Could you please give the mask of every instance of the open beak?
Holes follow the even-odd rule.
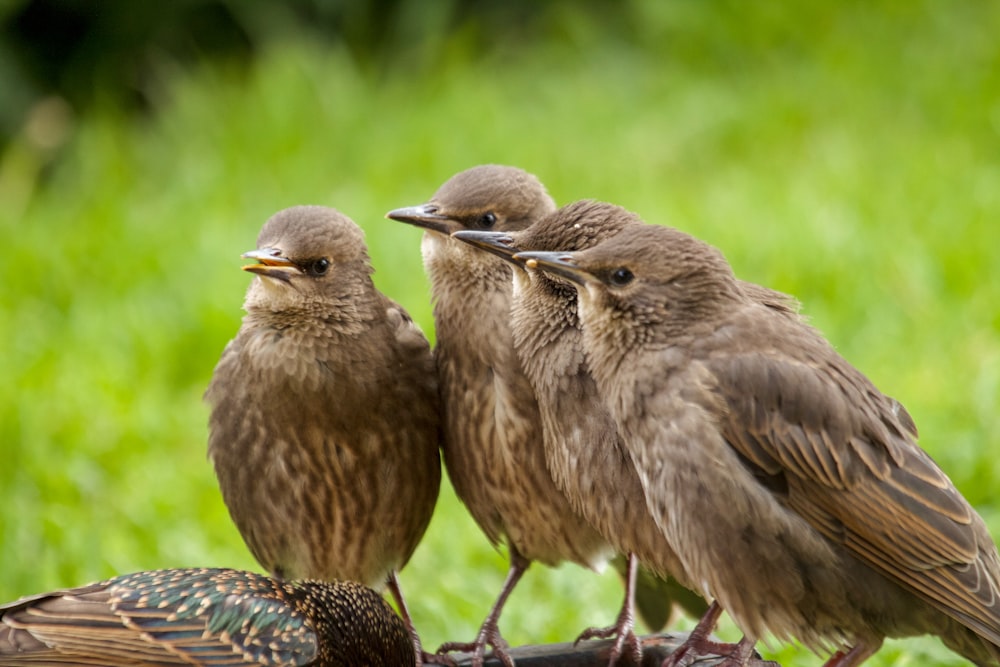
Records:
[[[518,250],[514,245],[514,238],[509,234],[504,232],[473,230],[461,230],[452,233],[451,236],[475,247],[498,256],[507,261],[523,267],[523,263],[515,258],[515,254]]]
[[[433,204],[423,204],[423,205],[407,207],[391,210],[386,214],[386,218],[410,224],[447,235],[458,228],[458,223],[447,216],[439,213],[437,205]]]
[[[279,248],[261,248],[244,253],[240,256],[245,259],[253,259],[258,263],[244,265],[241,269],[260,275],[290,282],[292,276],[300,272],[299,267],[289,259],[282,256]]]
[[[521,263],[529,269],[538,269],[565,279],[582,286],[595,279],[592,274],[577,266],[574,261],[573,253],[561,252],[533,251],[515,252],[513,259]]]

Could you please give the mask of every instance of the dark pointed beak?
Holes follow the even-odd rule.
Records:
[[[473,230],[459,230],[450,235],[477,248],[498,256],[503,259],[522,267],[524,263],[516,260],[514,256],[518,250],[514,245],[514,238],[509,234],[504,232]]]
[[[529,251],[515,253],[514,260],[522,263],[526,268],[541,270],[560,277],[582,286],[593,280],[593,275],[575,264],[573,253],[563,252]]]
[[[292,276],[300,272],[298,266],[289,259],[281,255],[281,250],[277,248],[262,248],[243,253],[241,257],[245,259],[254,259],[257,263],[244,265],[242,269],[256,274],[289,282]]]
[[[438,207],[432,203],[416,206],[407,207],[391,210],[386,214],[386,218],[410,224],[447,235],[456,230],[457,224],[453,219],[438,212]]]

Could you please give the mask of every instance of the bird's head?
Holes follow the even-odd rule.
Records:
[[[393,210],[386,214],[387,218],[421,227],[430,232],[425,235],[424,249],[425,259],[432,260],[442,258],[458,261],[467,261],[471,258],[480,258],[468,246],[450,239],[448,235],[463,230],[509,232],[524,229],[537,220],[555,210],[555,204],[541,183],[534,175],[517,168],[498,165],[482,165],[458,173],[443,184],[427,203]]]
[[[522,251],[565,251],[569,252],[587,249],[616,234],[627,225],[642,224],[638,216],[617,206],[591,200],[584,200],[567,205],[538,220],[525,229],[518,231],[507,231],[464,229],[452,232],[452,236],[473,246],[494,254],[518,266],[525,264],[515,256]]]
[[[564,251],[571,252],[589,249],[614,236],[627,226],[642,225],[642,220],[636,215],[619,206],[592,200],[583,200],[565,206],[538,221],[518,236],[518,245],[522,250],[553,251]]]
[[[616,234],[626,226],[642,224],[641,218],[620,207],[591,200],[585,200],[570,204],[540,219],[524,230],[508,232],[473,230],[461,230],[453,233],[452,237],[500,257],[527,271],[514,272],[514,281],[522,292],[531,291],[564,302],[575,310],[576,290],[557,274],[534,270],[526,266],[519,253],[526,251],[574,251],[587,249]]]
[[[654,342],[668,343],[676,337],[695,333],[708,323],[724,316],[742,296],[730,267],[720,252],[711,246],[675,229],[654,225],[628,225],[622,227],[618,233],[588,249],[574,252],[544,251],[523,251],[515,255],[529,267],[557,275],[576,284],[580,295],[580,309],[585,328],[617,345],[630,346],[637,343]]]
[[[242,254],[243,258],[256,261],[241,268],[260,277],[252,283],[247,298],[247,309],[264,308],[273,311],[308,309],[316,306],[327,307],[359,297],[371,289],[371,267],[362,231],[354,222],[334,209],[320,206],[297,206],[278,212],[266,222],[258,237],[257,248]]]

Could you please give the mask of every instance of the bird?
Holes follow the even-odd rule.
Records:
[[[805,321],[778,313],[751,297],[719,250],[687,234],[664,225],[631,226],[592,248],[577,252],[522,252],[518,260],[576,283],[585,351],[600,393],[616,421],[642,479],[649,508],[697,590],[729,613],[745,636],[727,660],[732,665],[745,664],[756,640],[768,634],[783,640],[797,640],[818,654],[829,654],[828,667],[857,666],[878,651],[885,638],[931,634],[975,665],[1000,665],[1000,556],[983,520],[918,443],[915,423],[899,402],[882,393]],[[611,206],[608,217],[627,214]],[[687,664],[675,653],[670,664]]]
[[[414,654],[407,627],[376,591],[355,582],[281,581],[251,572],[231,569],[190,568],[135,572],[87,585],[30,596],[0,606],[0,664],[9,666],[68,665],[136,666],[143,665],[278,665],[406,667],[414,665]]]
[[[574,507],[620,553],[628,555],[626,598],[614,627],[588,629],[582,637],[615,637],[610,660],[613,665],[628,643],[633,663],[641,663],[641,650],[634,632],[635,580],[640,562],[668,583],[668,597],[687,601],[686,610],[697,618],[707,611],[706,601],[670,577],[684,574],[676,555],[661,533],[646,506],[642,484],[628,452],[622,445],[617,426],[598,394],[583,351],[575,290],[567,281],[528,268],[513,259],[516,252],[527,250],[583,250],[617,234],[624,226],[644,224],[635,214],[608,217],[600,214],[606,205],[590,199],[569,204],[518,232],[464,230],[453,232],[452,237],[511,262],[513,276],[510,321],[514,348],[538,401],[548,467],[555,482]]]
[[[254,275],[243,302],[246,313],[236,337],[225,347],[204,397],[210,406],[208,451],[229,513],[255,559],[276,579],[352,580],[381,591],[388,584],[421,655],[420,643],[398,584],[397,572],[407,563],[427,528],[439,492],[441,427],[435,364],[427,339],[403,308],[374,288],[373,271],[361,228],[336,209],[320,206],[297,206],[278,211],[263,224],[255,249],[242,255],[253,262],[242,268]]]
[[[508,667],[513,666],[498,624],[504,604],[531,561],[551,566],[567,560],[599,571],[613,554],[611,547],[573,507],[554,482],[546,464],[541,421],[535,397],[514,350],[510,325],[511,271],[508,263],[451,238],[449,233],[462,229],[520,230],[555,210],[555,204],[537,177],[521,169],[500,165],[482,165],[454,174],[425,204],[392,210],[386,217],[423,228],[422,257],[431,285],[436,336],[435,354],[441,390],[444,428],[443,461],[455,491],[492,544],[507,543],[510,563],[507,578],[473,643],[446,642],[438,651],[471,650],[474,665],[482,665],[487,644]]]

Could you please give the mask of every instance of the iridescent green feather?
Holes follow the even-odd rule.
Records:
[[[203,661],[222,643],[232,644],[232,653],[218,656],[218,660],[231,660],[234,651],[245,659],[263,665],[305,665],[316,659],[318,651],[317,637],[309,620],[295,609],[295,600],[301,595],[293,585],[280,584],[271,579],[245,572],[206,569],[201,571],[173,570],[134,574],[119,578],[110,590],[115,611],[156,641],[169,644],[179,651],[196,655]]]

